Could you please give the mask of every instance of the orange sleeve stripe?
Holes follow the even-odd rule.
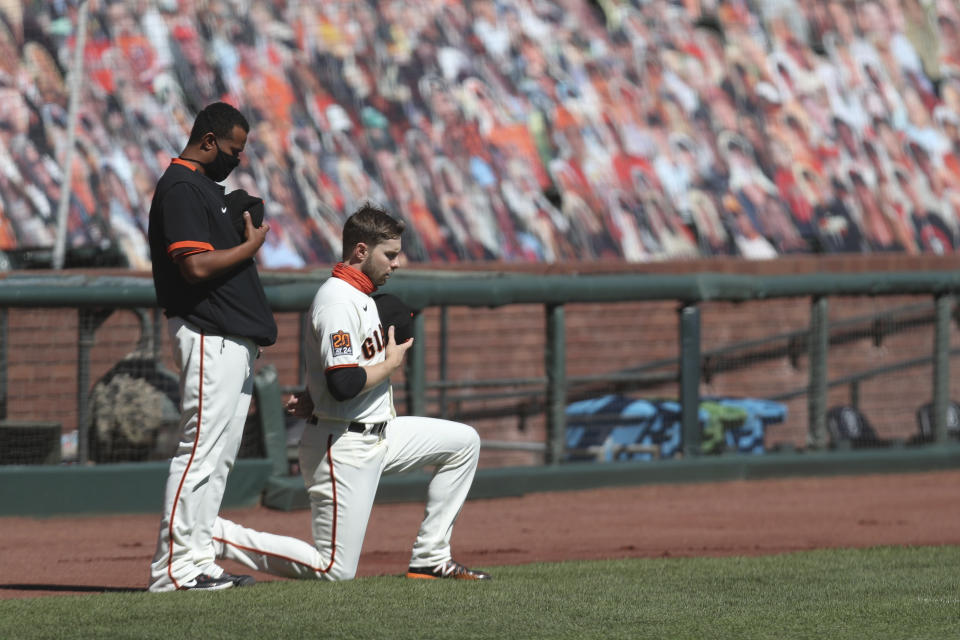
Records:
[[[207,251],[213,251],[214,247],[210,243],[191,241],[183,241],[179,242],[175,242],[167,247],[167,251],[169,255],[172,255],[180,250],[186,250],[192,253]]]
[[[183,250],[185,251],[179,252],[172,256],[172,260],[176,263],[182,262],[185,258],[196,254],[203,253],[206,251],[198,250],[194,250],[190,251],[188,250]]]
[[[346,364],[342,365],[337,365],[329,367],[325,369],[325,373],[335,370],[345,368],[355,368],[359,366],[359,364]]]

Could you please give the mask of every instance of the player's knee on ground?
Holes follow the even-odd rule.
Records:
[[[353,580],[356,576],[358,563],[348,566],[350,564],[337,561],[322,570],[316,570],[315,575],[318,579],[336,582]]]

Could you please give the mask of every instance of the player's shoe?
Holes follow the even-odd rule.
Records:
[[[436,566],[432,567],[409,567],[406,577],[417,579],[451,579],[474,580],[490,580],[491,576],[485,572],[477,570],[471,570],[451,559]]]
[[[224,571],[220,578],[230,579],[235,587],[240,587],[251,586],[257,583],[254,577],[250,575],[240,574],[231,574],[225,571]]]
[[[226,574],[215,578],[203,573],[188,582],[181,584],[179,590],[220,590],[230,588],[235,585],[232,579]]]

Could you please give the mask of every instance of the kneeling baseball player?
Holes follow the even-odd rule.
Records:
[[[372,294],[398,268],[404,224],[368,203],[347,219],[343,231],[343,260],[319,289],[310,308],[312,330],[307,339],[308,391],[288,400],[287,412],[308,419],[300,444],[300,464],[311,506],[314,546],[294,538],[255,531],[218,517],[215,524],[214,539],[218,557],[235,560],[250,568],[285,577],[348,580],[354,577],[380,476],[430,466],[437,467],[428,489],[425,513],[412,552],[407,578],[490,580],[488,573],[467,568],[452,559],[450,542],[453,526],[470,488],[478,462],[480,439],[473,427],[451,421],[421,417],[396,417],[389,375],[399,367],[413,339],[396,344],[394,326],[385,327]]]

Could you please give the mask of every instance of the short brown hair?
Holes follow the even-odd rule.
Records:
[[[368,202],[364,204],[348,218],[344,225],[342,236],[342,259],[346,260],[356,245],[362,242],[372,247],[386,240],[400,237],[405,229],[405,223],[392,217],[383,209]]]

